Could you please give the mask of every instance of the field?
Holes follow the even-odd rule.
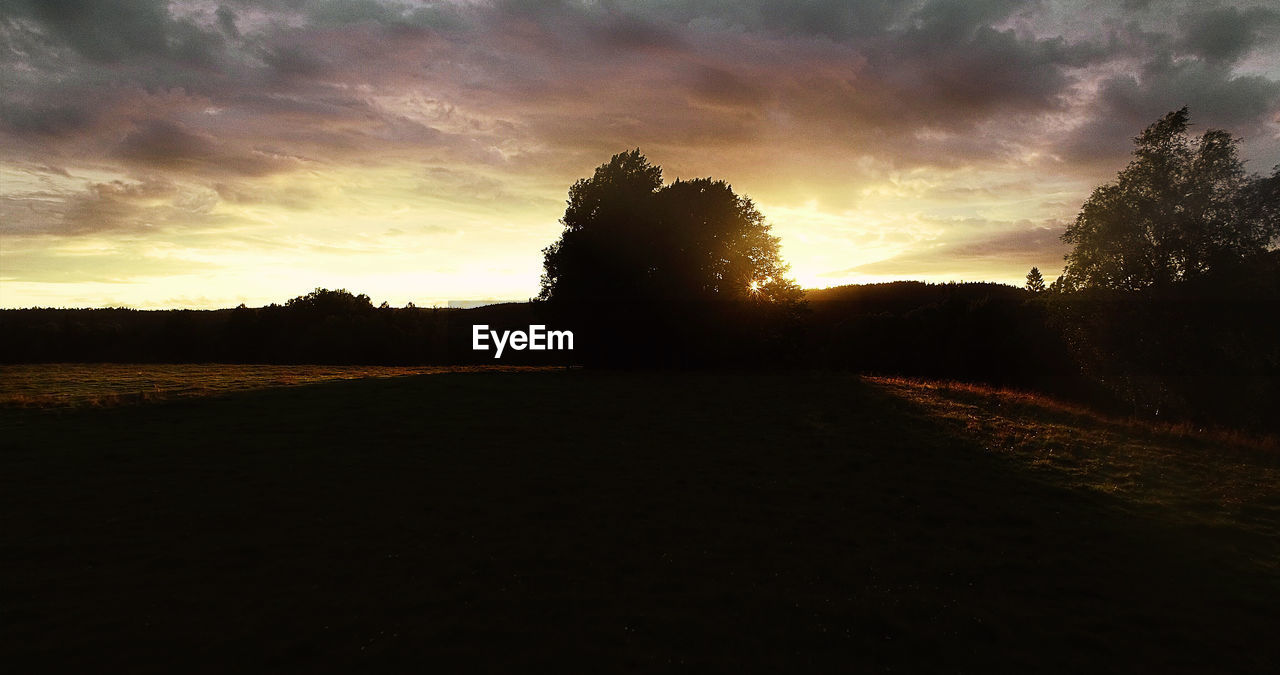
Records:
[[[0,540],[1,646],[6,662],[133,672],[352,671],[465,663],[467,670],[522,671],[587,662],[600,670],[653,670],[674,665],[781,671],[812,665],[857,672],[1274,672],[1280,652],[1273,635],[1280,615],[1280,458],[1272,441],[1111,420],[1035,397],[965,386],[823,374],[609,373],[555,370],[543,372],[471,372],[329,382],[111,407],[0,408],[0,496],[7,519]]]
[[[238,391],[301,385],[332,380],[381,378],[452,372],[516,371],[536,369],[531,367],[469,366],[420,366],[410,367],[293,365],[58,363],[54,364],[0,364],[0,406],[23,407],[72,407],[107,406],[138,402],[217,395]]]

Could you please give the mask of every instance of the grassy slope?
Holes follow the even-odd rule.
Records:
[[[1114,418],[1041,395],[955,382],[935,382],[896,378],[869,378],[878,388],[922,406],[933,419],[982,445],[986,450],[1006,456],[1055,483],[1117,496],[1116,504],[1137,515],[1187,526],[1210,525],[1229,537],[1249,530],[1260,536],[1232,538],[1258,547],[1245,555],[1251,562],[1266,566],[1271,573],[1280,574],[1280,516],[1280,438],[1218,429],[1202,429],[1186,423],[1158,423],[1144,420]]]
[[[340,671],[405,660],[418,665],[457,656],[482,669],[584,659],[625,667],[732,661],[760,667],[811,662],[881,669],[1189,672],[1266,670],[1278,657],[1273,642],[1280,578],[1262,557],[1274,550],[1275,529],[1182,518],[1157,504],[1137,509],[1119,493],[1085,489],[997,452],[923,400],[849,377],[556,373],[481,373],[345,382],[107,410],[0,410],[0,495],[6,522],[0,533],[0,640],[10,659],[32,657],[87,666],[222,671],[239,664]]]

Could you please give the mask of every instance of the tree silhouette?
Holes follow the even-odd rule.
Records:
[[[1063,275],[1052,285],[1054,321],[1066,339],[1081,372],[1139,413],[1215,420],[1253,426],[1264,424],[1280,399],[1280,326],[1275,309],[1280,298],[1280,251],[1271,250],[1280,232],[1280,169],[1270,177],[1248,176],[1236,152],[1237,140],[1224,130],[1209,130],[1196,139],[1189,136],[1187,108],[1166,114],[1136,137],[1133,158],[1113,182],[1096,188],[1062,239],[1073,245]]]
[[[335,315],[339,316],[366,313],[374,308],[368,295],[362,294],[353,294],[345,289],[332,290],[321,288],[317,288],[304,296],[299,296],[287,301],[284,306],[292,310],[320,315]]]
[[[544,250],[544,269],[540,299],[554,303],[619,302],[745,301],[792,304],[799,300],[801,290],[785,276],[788,268],[779,258],[779,239],[769,233],[770,226],[749,198],[737,196],[726,182],[710,179],[679,180],[663,187],[661,167],[650,164],[638,149],[614,155],[609,162],[598,167],[591,178],[578,180],[570,189],[560,239]]]
[[[1248,178],[1236,153],[1237,141],[1227,131],[1211,129],[1195,140],[1188,135],[1189,117],[1187,107],[1166,115],[1136,137],[1132,161],[1118,175],[1116,181],[1096,188],[1062,238],[1074,247],[1066,258],[1064,289],[1101,288],[1128,290],[1166,287],[1175,282],[1191,279],[1265,251],[1277,234],[1274,202],[1266,202],[1273,184]]]
[[[638,149],[618,154],[571,186],[560,239],[544,250],[544,271],[539,298],[555,319],[584,332],[585,357],[588,363],[694,365],[761,360],[767,352],[774,360],[794,338],[795,315],[802,304],[802,290],[785,276],[788,268],[779,257],[779,239],[769,233],[769,225],[750,199],[737,195],[726,182],[707,178],[679,180],[664,186],[661,167],[651,164]]]
[[[1280,237],[1280,166],[1275,166],[1271,176],[1256,176],[1246,187],[1241,195],[1242,215],[1260,229],[1260,236],[1269,239],[1268,245],[1273,248]]]
[[[1025,288],[1033,293],[1040,293],[1046,290],[1044,279],[1038,267],[1033,266],[1030,270],[1026,277]]]

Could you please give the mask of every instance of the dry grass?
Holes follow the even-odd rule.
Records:
[[[474,366],[416,366],[404,367],[225,364],[29,364],[0,366],[0,407],[21,408],[105,408],[168,400],[205,397],[249,390],[306,385],[324,381],[391,377],[452,372],[508,372],[546,370],[548,367]]]
[[[1264,532],[1280,532],[1280,454],[1276,438],[1224,430],[1111,417],[1043,395],[964,383],[876,377],[867,381],[887,392],[914,403],[992,453],[1004,455],[1056,482],[1115,495],[1135,509],[1152,510],[1191,523],[1226,525]]]
[[[1123,418],[1104,414],[1085,406],[1064,401],[1043,394],[1001,387],[954,381],[939,381],[894,377],[868,377],[867,380],[880,385],[923,391],[933,391],[942,396],[957,399],[981,400],[1001,406],[1022,407],[1026,412],[1037,411],[1068,417],[1085,424],[1104,426],[1115,430],[1148,435],[1179,442],[1208,443],[1255,450],[1280,451],[1280,438],[1232,429],[1210,427],[1184,422],[1165,422],[1133,417]]]
[[[132,393],[107,393],[96,395],[75,395],[63,393],[37,394],[28,394],[22,393],[0,396],[0,406],[20,408],[105,408],[171,399],[183,395],[209,395],[211,390],[203,388],[194,388],[180,393],[170,390],[140,391]]]

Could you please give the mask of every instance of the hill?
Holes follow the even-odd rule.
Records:
[[[806,289],[804,297],[811,307],[829,311],[837,309],[867,314],[883,313],[902,314],[936,303],[949,300],[975,301],[993,298],[1006,301],[1026,300],[1032,295],[1024,289],[1004,284],[985,282],[966,282],[932,283],[917,281],[897,281],[881,283],[844,285],[820,289]]]

